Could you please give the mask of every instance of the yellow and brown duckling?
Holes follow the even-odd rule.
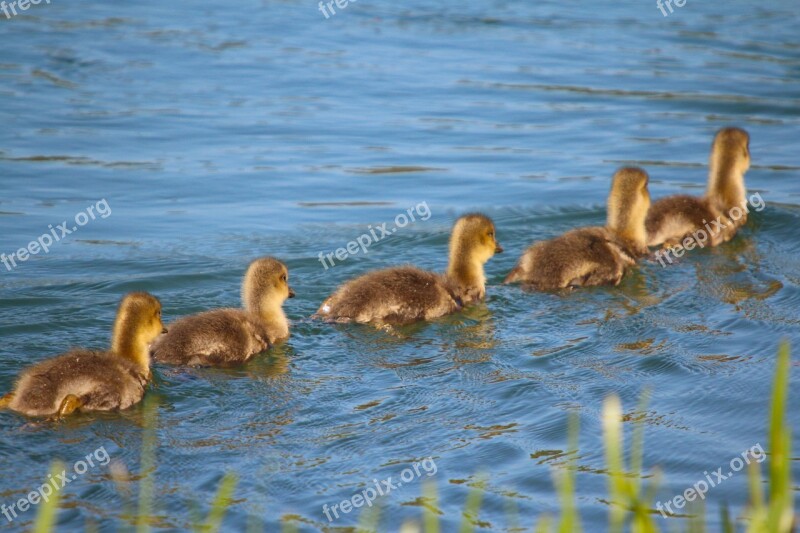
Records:
[[[464,306],[484,299],[486,279],[483,265],[495,254],[503,251],[496,238],[495,226],[490,218],[481,214],[468,214],[459,218],[453,227],[449,247],[449,263],[446,273],[442,275],[422,270],[412,266],[395,267],[368,273],[344,284],[320,306],[315,317],[331,321],[386,324],[401,324],[440,317],[459,310]]]
[[[176,365],[205,366],[232,366],[244,363],[257,354],[263,352],[276,343],[289,337],[289,324],[282,307],[285,300],[296,296],[288,283],[288,268],[280,261],[269,256],[253,261],[249,266],[242,282],[242,295],[243,309],[217,309],[182,318],[169,326],[169,333],[158,339],[151,351],[156,362]]]
[[[646,244],[645,221],[650,203],[647,172],[637,168],[622,168],[614,175],[608,201],[607,223],[605,227],[593,227],[576,229],[549,241],[538,242],[525,251],[515,267],[505,279],[506,283],[521,282],[539,290],[553,290],[581,286],[616,285],[621,281],[626,269],[649,252]]]
[[[690,235],[699,240],[698,244],[715,246],[728,241],[735,236],[737,229],[747,222],[746,195],[744,176],[750,166],[749,134],[741,128],[728,127],[721,130],[716,134],[711,150],[707,191],[704,197],[677,195],[661,199],[653,203],[646,221],[649,246],[664,245],[668,247],[679,244]]]
[[[111,349],[105,352],[77,349],[34,365],[22,373],[13,391],[0,400],[0,405],[28,416],[65,416],[77,411],[107,411],[127,408],[141,401],[151,376],[149,350],[150,345],[158,336],[166,331],[161,320],[161,303],[149,293],[137,292],[125,295],[119,306],[114,326]]]

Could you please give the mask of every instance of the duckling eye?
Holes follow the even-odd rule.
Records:
[[[285,274],[281,276],[281,281],[285,282],[287,281],[287,277]]]
[[[488,235],[490,238],[494,238],[495,234],[494,236],[494,232],[489,232]]]

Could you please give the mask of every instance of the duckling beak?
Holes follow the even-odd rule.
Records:
[[[290,287],[288,292],[288,296],[289,298],[293,298],[295,297],[295,293],[293,289]]]
[[[496,243],[495,253],[503,253],[504,249],[503,248],[500,244],[496,242],[495,245]]]

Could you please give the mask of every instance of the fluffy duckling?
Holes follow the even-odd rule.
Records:
[[[249,266],[242,282],[242,300],[244,309],[217,309],[182,318],[170,325],[168,334],[159,338],[153,346],[152,355],[157,362],[177,365],[206,366],[231,366],[244,363],[255,355],[264,351],[277,342],[289,338],[289,324],[282,308],[284,301],[296,295],[288,283],[288,268],[280,261],[270,257],[256,259]]]
[[[0,405],[28,416],[70,415],[76,410],[87,411],[107,411],[127,408],[141,401],[151,376],[150,370],[149,346],[161,333],[166,332],[161,319],[161,303],[149,293],[138,292],[126,295],[120,303],[114,325],[111,350],[106,352],[76,349],[34,365],[22,373],[13,392],[2,399]]]
[[[637,168],[622,168],[614,175],[608,202],[607,226],[576,229],[554,239],[536,243],[527,250],[507,277],[505,283],[522,282],[540,290],[562,289],[567,287],[618,284],[628,266],[635,264],[637,259],[647,254],[645,221],[650,203],[647,172]]]
[[[704,197],[680,195],[660,199],[651,206],[646,222],[649,246],[664,245],[668,247],[677,245],[690,235],[706,235],[703,245],[709,244],[713,246],[726,242],[735,236],[737,229],[747,222],[746,195],[744,176],[750,166],[749,136],[747,132],[738,128],[729,127],[720,130],[716,135],[711,150],[707,191]],[[729,216],[736,207],[742,216]]]
[[[440,275],[410,266],[397,267],[371,272],[346,283],[323,303],[315,316],[329,321],[388,324],[401,324],[436,318],[459,310],[463,306],[482,300],[485,296],[485,283],[484,264],[495,254],[504,251],[496,239],[495,226],[491,219],[481,214],[469,214],[459,218],[453,227],[449,245],[449,264],[445,274]]]

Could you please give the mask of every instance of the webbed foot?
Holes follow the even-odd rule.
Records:
[[[60,406],[58,410],[57,416],[60,418],[68,416],[72,414],[83,406],[83,401],[76,396],[70,394],[65,397]]]
[[[7,409],[13,399],[13,393],[8,393],[0,398],[0,409]]]

